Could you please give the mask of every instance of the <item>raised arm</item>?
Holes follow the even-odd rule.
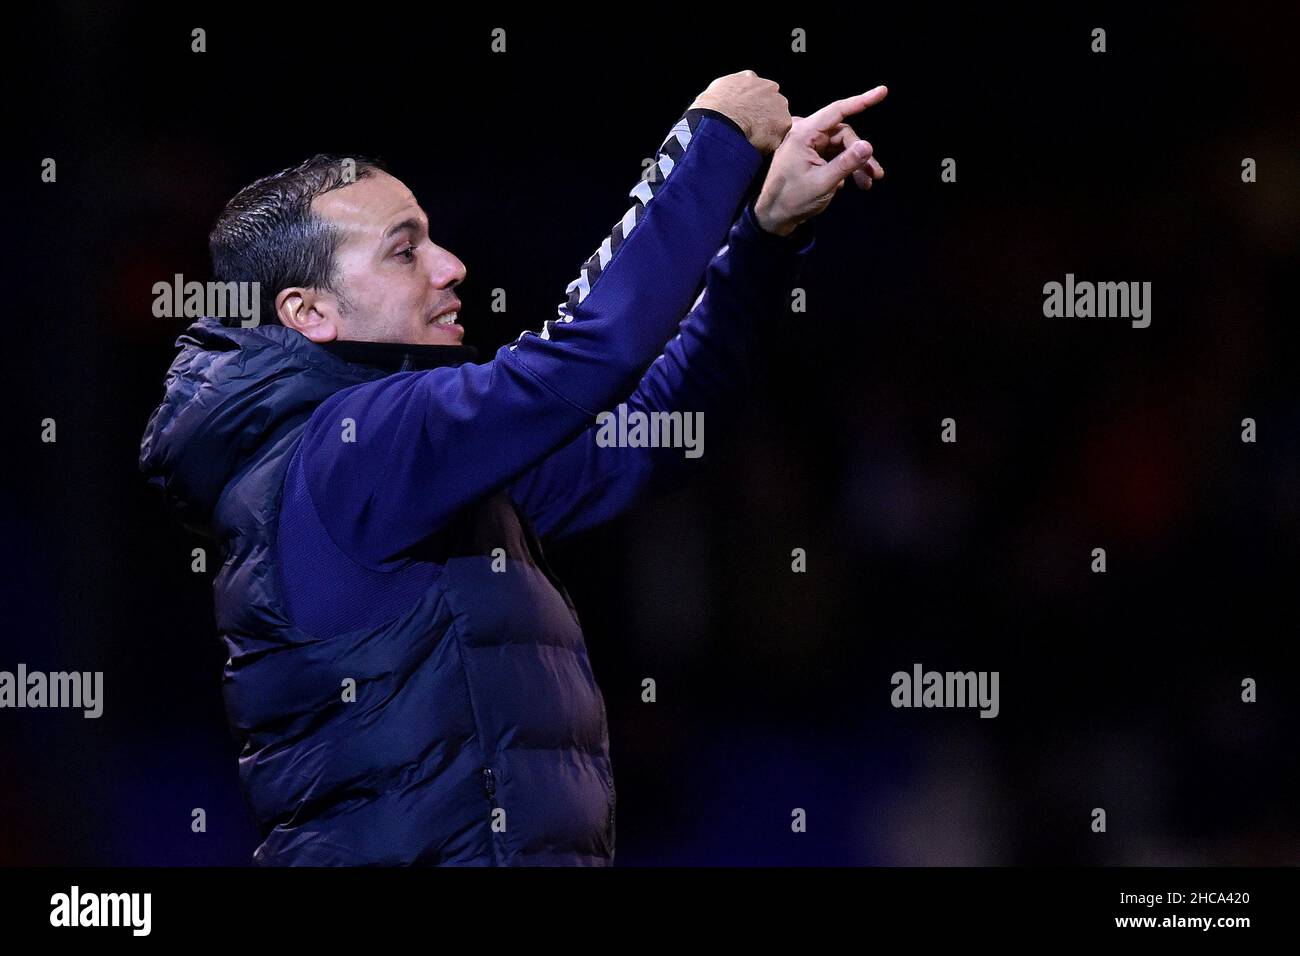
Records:
[[[677,326],[762,161],[761,153],[736,127],[704,108],[691,109],[673,128],[656,154],[657,174],[629,191],[634,203],[581,271],[557,317],[500,349],[489,363],[396,374],[342,391],[322,404],[308,422],[300,452],[312,499],[332,539],[349,556],[368,567],[387,563],[441,528],[458,510],[564,446],[591,424],[597,412],[629,392]],[[341,440],[344,419],[353,420],[352,441]]]
[[[625,419],[654,422],[655,413],[678,413],[683,426],[688,417],[716,442],[734,421],[736,409],[752,381],[755,356],[761,336],[779,332],[778,323],[808,253],[813,249],[814,221],[850,176],[862,190],[884,174],[869,148],[843,119],[882,100],[887,91],[879,87],[863,95],[833,102],[806,119],[796,118],[775,156],[761,192],[731,228],[727,243],[710,263],[705,288],[679,332],[649,369],[626,404]],[[555,540],[610,520],[650,493],[667,490],[680,484],[703,458],[704,438],[697,426],[690,457],[682,447],[610,446],[594,427],[520,477],[511,487],[512,496],[526,510],[539,534]]]
[[[649,494],[666,491],[680,484],[704,458],[705,442],[722,442],[753,382],[756,358],[762,337],[777,332],[800,268],[814,245],[813,224],[804,225],[786,238],[766,232],[758,225],[750,202],[730,229],[727,240],[709,264],[704,289],[662,354],[653,362],[624,404],[627,416],[636,421],[635,413],[677,412],[704,426],[691,434],[695,448],[671,447],[626,447],[602,442],[599,427],[590,428],[560,451],[544,460],[511,485],[511,496],[526,511],[540,535],[556,540],[612,519]]]

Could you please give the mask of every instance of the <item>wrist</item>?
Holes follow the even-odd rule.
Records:
[[[815,222],[811,220],[794,226],[792,233],[782,234],[768,231],[760,224],[756,211],[757,199],[751,199],[746,204],[742,216],[745,222],[745,231],[762,247],[773,251],[796,252],[803,253],[810,249],[814,240]]]
[[[742,137],[749,141],[749,134],[736,120],[719,110],[700,104],[697,100],[687,112],[688,116],[697,114],[710,116],[717,119],[727,125]]]
[[[768,233],[782,237],[788,237],[793,233],[798,224],[781,215],[777,210],[775,202],[761,193],[753,204],[754,218],[759,227]]]

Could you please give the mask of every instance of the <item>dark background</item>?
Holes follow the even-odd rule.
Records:
[[[209,576],[190,573],[190,549],[205,543],[175,526],[136,470],[139,439],[185,321],[152,318],[153,282],[207,277],[206,231],[238,187],[319,151],[380,154],[430,213],[433,238],[467,263],[463,320],[482,357],[553,315],[567,283],[628,206],[627,193],[672,124],[713,77],[747,68],[778,81],[796,115],[885,82],[889,99],[853,120],[888,172],[870,195],[846,187],[823,218],[804,280],[809,308],[769,329],[764,383],[734,430],[708,432],[708,469],[695,485],[549,552],[576,599],[609,712],[619,807],[617,864],[1259,864],[1300,862],[1295,708],[1300,434],[1294,287],[1298,214],[1294,16],[1273,8],[1182,9],[1152,23],[1092,7],[1056,15],[958,17],[933,9],[890,21],[874,8],[792,8],[779,21],[754,9],[711,15],[650,5],[450,16],[424,4],[238,18],[213,12],[163,15],[52,4],[9,38],[6,263],[15,298],[5,326],[11,459],[0,472],[5,537],[3,669],[105,671],[105,711],[0,711],[0,862],[11,864],[248,864],[258,836],[237,789],[236,744],[225,723]],[[928,669],[1001,671],[1001,714],[891,708],[889,675],[918,661]],[[1044,319],[1041,286],[1069,272],[1084,280],[1152,281],[1153,321]],[[510,312],[489,312],[492,288],[508,289]],[[1107,548],[1109,572],[1090,574],[1090,550]],[[208,833],[190,833],[191,808],[207,808]],[[792,28],[808,30],[808,54],[789,52]],[[208,53],[190,53],[192,27],[207,28]],[[940,443],[940,419],[957,419],[958,443]],[[958,182],[940,183],[941,158],[957,158]],[[507,54],[488,51],[494,26],[507,28]],[[1088,51],[1094,26],[1107,29],[1108,53]],[[42,418],[57,419],[58,443],[39,442]],[[808,833],[790,832],[791,808],[807,809]],[[658,703],[640,703],[642,678],[657,679]],[[1239,441],[1245,416],[1258,420],[1258,444]],[[39,182],[45,156],[58,160],[57,184]],[[790,572],[793,547],[808,550],[807,574]],[[1241,183],[1240,161],[1257,159],[1258,183]],[[1245,676],[1258,680],[1258,703],[1239,700]],[[1089,830],[1096,806],[1108,810],[1108,833]]]

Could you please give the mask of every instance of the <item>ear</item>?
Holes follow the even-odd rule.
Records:
[[[298,287],[290,287],[279,292],[275,300],[276,314],[281,324],[300,332],[313,342],[323,343],[335,340],[338,336],[338,314],[337,305],[332,296],[322,294],[315,290]]]

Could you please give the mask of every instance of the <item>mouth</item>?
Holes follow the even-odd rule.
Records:
[[[448,309],[440,313],[434,315],[429,321],[430,324],[443,327],[448,327],[457,325],[458,316],[461,304],[458,300]]]

